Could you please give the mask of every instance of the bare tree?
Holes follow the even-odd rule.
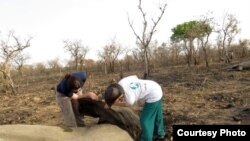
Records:
[[[34,66],[34,69],[37,74],[45,73],[47,69],[45,64],[41,62],[38,62],[40,63],[36,63]]]
[[[159,22],[162,18],[166,9],[167,4],[163,4],[162,6],[159,6],[160,14],[156,19],[151,18],[152,24],[153,24],[151,28],[148,28],[149,24],[149,20],[145,17],[147,16],[145,11],[143,10],[142,5],[142,0],[139,0],[139,3],[138,8],[143,18],[143,30],[140,34],[136,32],[132,22],[129,17],[128,15],[128,19],[129,25],[130,26],[133,32],[136,37],[136,38],[140,44],[140,48],[143,50],[144,56],[144,78],[147,78],[149,74],[149,69],[148,58],[149,56],[148,51],[149,45],[153,36],[156,31],[156,26],[157,26]]]
[[[59,58],[54,58],[56,59],[50,60],[47,62],[49,69],[53,70],[54,71],[58,71],[61,67],[62,69],[62,67],[59,61]]]
[[[154,63],[152,64],[157,64],[159,66],[164,66],[168,63],[167,62],[169,55],[169,50],[164,42],[163,44],[160,44],[162,45],[156,47],[153,51],[154,53],[153,52],[154,59]]]
[[[88,54],[89,48],[87,47],[83,47],[85,48],[81,48],[80,50],[81,54],[80,52],[79,57],[80,63],[79,61],[80,65],[80,69],[83,70],[83,68],[85,64],[84,64],[86,56],[87,52]]]
[[[182,46],[179,44],[181,43],[171,42],[170,47],[170,55],[171,57],[170,62],[172,62],[172,66],[174,64],[178,64],[180,59],[180,54],[182,50]]]
[[[248,39],[242,39],[244,40],[239,40],[239,44],[238,49],[240,51],[237,51],[241,53],[238,53],[238,56],[241,58],[243,58],[247,56],[248,54],[248,49],[250,46],[250,40]]]
[[[30,59],[30,56],[27,54],[21,53],[17,55],[13,60],[16,66],[18,71],[21,76],[23,75],[23,67],[28,59]]]
[[[13,80],[12,81],[11,74],[11,64],[14,58],[21,53],[26,48],[30,47],[30,42],[32,38],[30,37],[22,42],[14,33],[13,31],[10,31],[6,39],[1,39],[0,48],[0,57],[2,58],[1,69],[0,67],[0,72],[2,72],[2,77],[4,84],[4,85],[6,88],[7,89],[11,89],[12,94],[14,94],[16,93]]]
[[[114,67],[115,69],[115,61],[117,60],[118,56],[119,55],[124,51],[121,46],[116,43],[114,42],[116,41],[112,41],[112,43],[105,46],[104,45],[103,51],[98,53],[98,56],[104,61],[105,69],[105,73],[109,73],[108,72],[107,68],[109,68],[109,72],[113,73],[115,72]]]
[[[131,69],[132,62],[133,58],[132,55],[127,54],[130,52],[126,52],[126,54],[124,58],[124,62],[126,67],[126,71],[130,71]]]
[[[64,47],[70,54],[74,61],[75,65],[75,69],[77,70],[80,68],[78,67],[79,65],[83,66],[84,60],[86,55],[89,50],[88,47],[82,45],[81,40],[77,40],[73,41],[66,40],[62,42],[65,44]]]
[[[225,58],[226,63],[230,63],[230,59],[229,59],[232,52],[229,51],[230,46],[235,36],[240,32],[240,28],[238,26],[239,22],[234,15],[228,13],[224,15],[223,20],[222,29],[221,27],[220,34],[222,35],[218,35],[222,37],[222,55],[221,53],[222,58]]]
[[[100,52],[99,50],[98,55],[100,58],[100,64],[104,64],[104,73],[107,74],[108,74],[107,65],[107,59],[104,49],[103,52]]]
[[[143,51],[142,53],[139,49],[134,49],[132,52],[133,58],[135,62],[142,64],[144,59],[143,55]]]

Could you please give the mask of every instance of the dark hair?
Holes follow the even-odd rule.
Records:
[[[124,91],[122,87],[121,85],[120,87],[120,85],[116,83],[113,83],[111,84],[107,87],[105,91],[104,96],[105,101],[110,108],[118,97],[119,98],[123,93],[124,95]]]
[[[66,74],[65,77],[66,82],[68,90],[70,90],[70,91],[79,89],[81,86],[81,82],[79,78],[70,74]]]

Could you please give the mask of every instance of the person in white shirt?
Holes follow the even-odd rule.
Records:
[[[144,101],[145,102],[143,108],[143,109],[140,115],[140,122],[142,130],[141,139],[141,141],[152,141],[154,136],[156,136],[158,140],[159,139],[164,139],[166,136],[163,120],[162,99],[163,92],[161,86],[157,83],[155,81],[149,80],[137,79],[139,78],[135,75],[131,75],[133,76],[129,76],[122,79],[117,83],[110,84],[105,91],[104,98],[107,105],[111,108],[112,105],[123,106],[131,106],[140,101]],[[121,100],[124,96],[125,101]]]

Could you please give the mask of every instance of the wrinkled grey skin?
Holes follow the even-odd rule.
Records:
[[[114,125],[108,124],[104,124],[100,125],[94,125],[90,127],[68,128],[64,128],[56,126],[34,125],[1,125],[0,128],[0,141],[133,141],[133,140],[127,132],[118,127]]]
[[[227,66],[226,69],[230,71],[234,71],[235,69],[235,71],[250,70],[250,61],[246,61],[238,64]]]
[[[132,110],[128,108],[124,108],[120,107],[115,109],[108,108],[104,108],[105,103],[101,101],[97,101],[89,99],[80,99],[79,102],[80,107],[79,109],[79,113],[90,116],[95,117],[99,117],[99,121],[98,124],[111,124],[116,125],[122,129],[128,132],[130,136],[134,139],[134,141],[140,140],[141,129],[140,125],[139,116],[132,111]]]

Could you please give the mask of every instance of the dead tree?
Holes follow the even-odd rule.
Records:
[[[130,71],[131,69],[132,64],[133,60],[133,56],[131,55],[129,55],[130,50],[127,50],[125,54],[125,56],[123,60],[123,63],[124,61],[126,71]]]
[[[73,41],[66,40],[62,42],[65,44],[64,47],[70,54],[73,59],[76,71],[77,70],[79,69],[79,63],[82,67],[83,66],[83,62],[88,51],[89,51],[88,47],[83,46],[81,42],[81,40],[77,40]]]
[[[14,83],[11,77],[11,64],[14,58],[18,55],[26,48],[30,47],[30,42],[32,38],[31,37],[26,40],[23,43],[16,35],[15,37],[14,32],[9,32],[9,33],[6,40],[2,39],[1,38],[0,51],[0,57],[1,57],[3,61],[1,64],[0,73],[1,71],[2,75],[4,89],[8,90],[9,89],[11,90],[12,94],[14,94],[16,93]]]
[[[231,51],[230,53],[229,49],[234,38],[240,31],[240,28],[238,26],[239,22],[234,15],[230,14],[225,14],[223,21],[223,22],[221,30],[221,35],[219,36],[222,36],[222,43],[221,41],[222,47],[221,58],[225,58],[224,59],[226,63],[230,63],[231,62],[230,57]]]
[[[107,72],[114,73],[115,71],[115,63],[117,60],[119,55],[124,52],[124,51],[121,46],[116,43],[114,42],[116,41],[112,41],[112,43],[107,45],[103,47],[103,51],[98,53],[98,55],[102,60],[103,61],[105,66],[104,65],[105,69],[105,74],[109,73]]]
[[[79,57],[80,63],[79,61],[80,67],[80,69],[83,70],[84,68],[84,64],[86,55],[89,50],[89,48],[87,47],[83,47],[85,48],[81,48]]]
[[[30,60],[30,56],[26,54],[21,53],[19,54],[13,59],[15,64],[16,64],[16,67],[18,71],[21,76],[23,75],[23,67],[25,63],[29,58]]]
[[[149,58],[148,58],[149,56],[148,51],[149,45],[153,36],[156,31],[156,26],[157,26],[159,22],[162,18],[166,9],[167,4],[163,4],[163,5],[159,7],[160,13],[156,20],[152,18],[152,27],[150,28],[148,28],[149,24],[149,22],[147,18],[145,17],[147,16],[145,11],[143,10],[142,5],[142,0],[139,0],[139,3],[138,8],[143,18],[143,23],[142,21],[143,26],[143,30],[142,33],[138,33],[136,32],[132,22],[131,21],[129,17],[128,18],[129,25],[133,32],[136,37],[137,41],[139,42],[140,46],[141,49],[144,54],[144,78],[147,78],[149,74],[149,66],[148,62]]]

